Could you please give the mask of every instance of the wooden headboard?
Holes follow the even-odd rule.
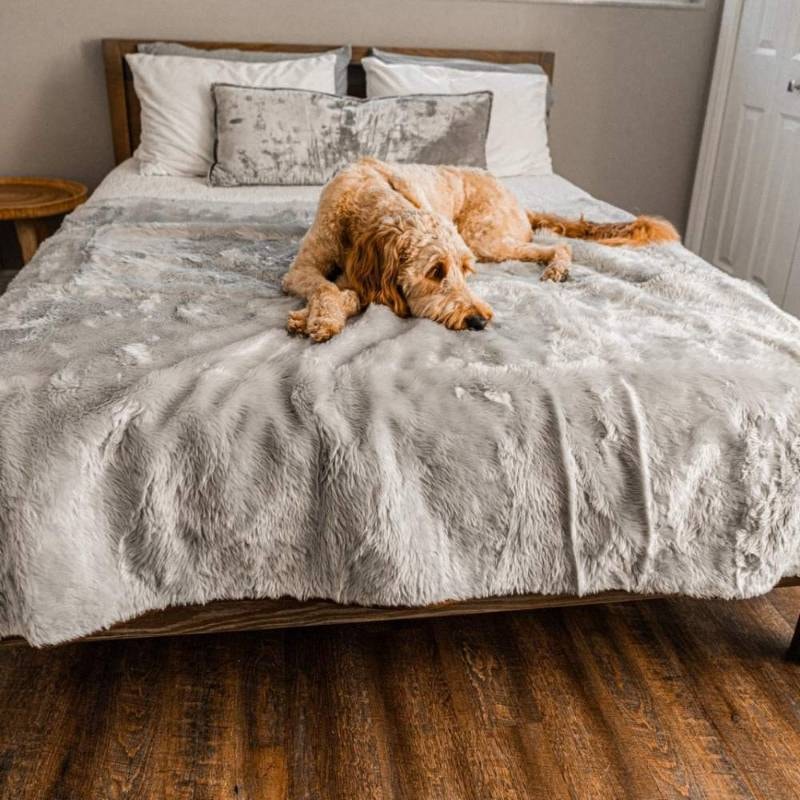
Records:
[[[132,75],[125,59],[125,55],[136,52],[137,44],[156,40],[150,39],[103,39],[103,50],[115,160],[118,164],[131,156],[139,143],[140,133],[140,106],[134,90]],[[387,47],[386,50],[413,55],[446,58],[464,58],[502,63],[533,63],[542,66],[552,82],[553,78],[555,56],[553,52],[406,48]],[[251,51],[310,53],[333,49],[336,45],[303,45],[264,43],[181,41],[181,44],[207,49],[234,48]],[[362,46],[352,46],[352,57],[348,72],[348,94],[363,98],[366,94],[366,81],[361,59],[368,54],[370,48]]]

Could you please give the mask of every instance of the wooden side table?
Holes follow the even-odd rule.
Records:
[[[70,212],[87,199],[87,187],[78,182],[60,179],[13,177],[0,177],[0,220],[10,220],[14,222],[24,264],[28,263],[35,253],[39,245],[47,236],[49,232],[44,222],[46,218]]]

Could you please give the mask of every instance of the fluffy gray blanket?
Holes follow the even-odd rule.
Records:
[[[800,573],[800,323],[779,311],[759,290],[715,270],[679,246],[635,250],[576,243],[572,280],[562,285],[540,283],[535,266],[517,263],[483,267],[473,281],[497,314],[488,331],[453,333],[428,321],[399,319],[384,307],[372,307],[327,345],[287,337],[283,323],[296,302],[281,295],[279,281],[314,210],[310,207],[268,208],[241,204],[129,200],[89,206],[74,214],[0,299],[0,635],[21,634],[35,644],[60,642],[157,607],[222,598],[294,596],[370,604],[412,604],[522,592],[589,593],[610,589],[742,598],[769,590],[784,574]]]

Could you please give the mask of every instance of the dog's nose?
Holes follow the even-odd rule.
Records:
[[[489,320],[485,317],[477,315],[471,315],[465,319],[465,326],[471,330],[483,330],[486,326]]]

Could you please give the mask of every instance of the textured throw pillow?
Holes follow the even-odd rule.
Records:
[[[291,61],[257,63],[174,56],[158,56],[139,53],[125,56],[133,74],[134,85],[141,107],[141,140],[135,154],[142,175],[206,176],[212,163],[214,140],[214,105],[211,89],[213,84],[223,82],[269,87],[292,87],[332,93],[335,88],[334,78],[335,54],[323,55]]]
[[[351,59],[352,49],[348,45],[332,50],[313,53],[292,53],[242,50],[233,48],[203,49],[172,42],[145,42],[137,45],[137,52],[153,55],[169,55],[243,62],[266,63],[311,58],[321,55],[333,54],[336,58],[335,69],[336,94],[346,95],[348,87],[348,67]]]
[[[549,150],[546,119],[546,97],[548,81],[546,75],[513,73],[496,71],[468,71],[441,66],[432,66],[409,63],[386,63],[373,56],[362,59],[367,78],[367,96],[371,98],[410,94],[431,94],[462,93],[488,90],[493,93],[494,100],[486,148],[487,167],[493,174],[500,176],[552,174],[552,167]]]
[[[393,64],[415,64],[419,66],[435,66],[461,70],[469,72],[500,72],[520,74],[529,74],[548,75],[539,64],[525,63],[503,63],[457,58],[441,58],[411,55],[387,51],[377,48],[371,48],[370,54],[384,63]],[[553,90],[548,78],[547,97],[547,110],[549,114],[554,101]]]
[[[314,92],[221,85],[215,85],[213,91],[216,104],[217,139],[215,149],[215,162],[209,174],[209,182],[214,186],[323,184],[345,165],[365,156],[403,163],[448,164],[485,167],[485,146],[492,104],[491,92],[480,92],[462,95],[436,95],[396,97],[366,100]]]

